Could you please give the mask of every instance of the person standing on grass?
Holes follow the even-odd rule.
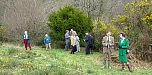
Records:
[[[111,56],[112,52],[114,49],[114,37],[111,36],[111,32],[109,31],[106,36],[103,37],[102,41],[103,49],[103,53],[104,61],[103,62],[104,68],[111,68]]]
[[[51,40],[50,36],[47,35],[49,34],[45,34],[44,41],[43,41],[45,45],[46,49],[47,51],[47,49],[51,49]]]
[[[66,30],[65,39],[65,49],[67,52],[70,47],[70,34],[69,30]]]
[[[25,30],[23,37],[23,41],[26,51],[28,46],[29,47],[31,51],[31,47],[30,40],[31,40],[29,35],[28,34],[27,30],[26,32]]]
[[[90,53],[93,54],[93,49],[94,39],[92,35],[90,34],[91,41],[90,48]]]
[[[77,32],[73,31],[70,38],[71,42],[72,50],[71,49],[71,54],[75,54],[73,53],[77,51],[76,42],[76,35],[75,37],[76,33]]]
[[[86,55],[90,54],[91,52],[92,54],[93,44],[93,37],[87,33],[86,32],[85,40],[84,40],[86,43],[86,47],[85,52],[86,50]]]
[[[122,65],[122,69],[120,70],[124,70],[125,64],[126,64],[130,72],[132,72],[131,68],[128,61],[128,55],[127,55],[129,51],[128,49],[129,47],[129,40],[125,37],[125,33],[121,32],[123,33],[120,33],[120,38],[118,46],[119,50],[119,60]]]
[[[71,37],[74,31],[73,29],[70,29],[69,33],[70,37]],[[69,48],[72,49],[72,48],[71,44]],[[71,38],[70,40],[70,45],[71,43]]]
[[[76,42],[77,52],[80,52],[80,42],[79,44],[80,40],[76,32]]]
[[[70,35],[71,37],[74,31],[72,28],[69,33],[70,33]]]

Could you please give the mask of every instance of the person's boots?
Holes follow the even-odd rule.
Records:
[[[73,54],[72,50],[71,53],[72,54]]]
[[[127,66],[130,72],[133,72],[129,64],[127,64]]]
[[[123,71],[125,66],[123,62],[122,64],[122,68],[121,71]]]
[[[111,69],[111,62],[112,61],[108,60],[108,69]]]

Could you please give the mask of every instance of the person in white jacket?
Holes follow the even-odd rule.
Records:
[[[80,42],[79,44],[80,40],[76,32],[76,42],[77,52],[81,51],[80,50]]]
[[[71,52],[71,54],[73,54],[77,51],[76,42],[76,35],[75,37],[76,33],[74,30],[72,33],[72,36],[70,37],[72,49]]]

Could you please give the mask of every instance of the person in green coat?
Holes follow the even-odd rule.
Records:
[[[118,49],[119,47],[119,60],[122,65],[122,70],[124,70],[125,64],[126,64],[130,72],[132,72],[131,68],[128,61],[128,55],[129,49],[128,51],[129,45],[129,40],[125,37],[125,33],[120,33],[120,37],[119,44]]]

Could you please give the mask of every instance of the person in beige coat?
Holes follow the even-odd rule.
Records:
[[[106,36],[104,36],[102,40],[103,50],[104,62],[103,60],[104,68],[111,68],[111,54],[114,49],[114,37],[111,36],[111,32],[109,31]]]
[[[71,37],[70,37],[72,49],[71,52],[71,54],[75,54],[73,53],[77,51],[76,44],[77,39],[76,38],[76,33],[77,32],[73,31]]]

